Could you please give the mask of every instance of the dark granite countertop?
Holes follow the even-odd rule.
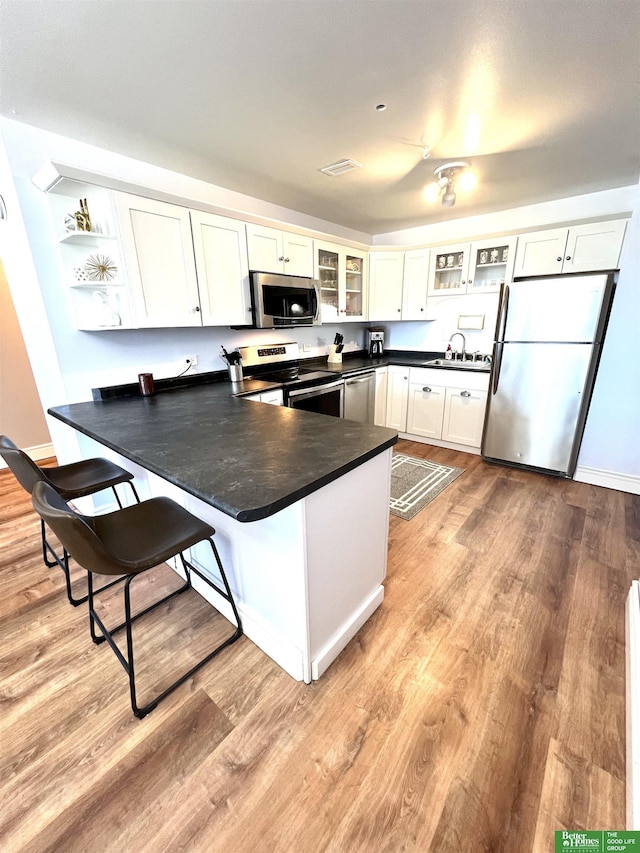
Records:
[[[165,390],[151,397],[132,396],[71,404],[50,408],[51,415],[242,522],[254,521],[272,515],[359,466],[396,443],[398,436],[394,430],[277,406],[259,404],[234,397],[232,393],[250,393],[278,386],[250,380],[233,386],[228,382],[215,382]]]
[[[305,363],[321,369],[325,369],[340,376],[346,377],[350,374],[378,367],[392,366],[427,367],[439,370],[449,370],[454,369],[455,365],[448,366],[426,365],[424,362],[442,358],[444,353],[430,351],[424,352],[389,350],[383,357],[374,359],[363,355],[346,354],[341,364],[328,364],[326,359],[312,359]],[[473,372],[490,372],[490,363],[482,367],[473,368]],[[464,370],[466,369],[458,364],[459,369]]]

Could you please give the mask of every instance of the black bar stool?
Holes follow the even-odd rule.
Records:
[[[1,435],[0,440],[0,454],[22,487],[31,495],[36,482],[44,482],[52,486],[66,501],[94,494],[105,489],[111,488],[121,509],[122,503],[114,486],[128,482],[138,503],[139,498],[133,483],[133,475],[124,469],[104,458],[94,458],[56,467],[43,468],[39,466],[7,436]],[[88,601],[88,594],[78,598],[72,594],[69,567],[69,554],[65,548],[61,558],[46,538],[45,524],[41,517],[41,532],[43,561],[48,568],[58,565],[64,571],[68,601],[75,607]],[[48,560],[48,552],[54,559]]]
[[[87,517],[73,511],[50,485],[40,481],[33,488],[32,499],[35,510],[56,534],[63,545],[88,572],[90,632],[94,642],[107,641],[128,675],[132,710],[136,717],[143,718],[163,699],[221,651],[242,636],[242,624],[218,552],[212,538],[215,532],[214,528],[194,516],[169,498],[154,498],[105,515]],[[137,704],[132,632],[132,622],[166,601],[190,588],[192,572],[230,603],[236,623],[234,632],[152,701],[141,707]],[[179,554],[187,580],[180,588],[133,616],[131,612],[130,589],[133,578]],[[93,573],[110,576],[127,575],[123,585],[125,623],[109,631],[94,610]],[[204,540],[209,542],[218,567],[224,588],[203,575],[183,554],[185,550]],[[114,631],[126,627],[127,649],[125,658],[113,638]],[[102,633],[102,638],[95,633],[96,624]]]

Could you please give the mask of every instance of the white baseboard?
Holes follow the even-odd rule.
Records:
[[[384,588],[380,585],[371,595],[362,607],[359,612],[354,614],[347,623],[346,627],[340,631],[331,640],[316,656],[311,663],[311,673],[313,681],[319,679],[329,666],[346,646],[377,608],[381,605],[384,598]]]
[[[55,452],[53,444],[49,443],[26,448],[22,448],[33,461],[38,461],[55,456]],[[2,458],[0,456],[0,469],[8,467]]]
[[[573,479],[577,481],[633,494],[640,494],[640,476],[636,476],[619,473],[611,471],[584,466],[577,466]]]
[[[455,450],[475,455],[480,455],[480,448],[475,446],[470,446],[442,440],[427,438],[407,433],[399,432],[399,438],[443,448]]]

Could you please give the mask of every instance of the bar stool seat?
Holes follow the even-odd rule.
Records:
[[[123,483],[131,483],[134,475],[107,459],[98,457],[50,468],[40,469],[46,479],[64,499],[71,500],[96,493],[96,486],[100,486],[99,490],[110,488]]]
[[[132,474],[109,460],[102,458],[92,458],[64,465],[44,468],[39,466],[7,436],[1,435],[0,440],[0,454],[24,489],[31,495],[36,482],[48,482],[66,501],[94,494],[111,487],[119,507],[122,508],[122,503],[114,486],[127,483],[132,490],[135,500],[139,503],[139,498],[133,482]],[[44,522],[41,518],[41,534],[43,561],[48,568],[58,565],[64,573],[68,600],[75,607],[88,601],[88,595],[75,597],[72,592],[69,568],[69,555],[65,548],[61,557],[47,540]],[[54,559],[48,559],[49,553]]]
[[[242,635],[242,625],[228,581],[213,539],[216,530],[170,499],[163,497],[148,500],[105,515],[90,517],[84,516],[72,510],[48,483],[40,482],[33,487],[32,499],[35,510],[56,534],[63,545],[88,572],[89,617],[91,637],[96,643],[107,640],[129,677],[131,706],[135,717],[143,718],[164,698],[220,652]],[[192,572],[230,604],[236,625],[233,633],[153,700],[142,707],[138,705],[133,651],[132,622],[164,602],[190,588]],[[179,556],[187,579],[184,585],[135,615],[131,613],[130,587],[134,578],[175,556]],[[95,611],[93,583],[93,573],[105,575],[126,575],[123,586],[125,623],[109,631]],[[204,575],[184,557],[184,551],[204,540],[209,541],[222,581],[222,586]],[[122,627],[126,628],[127,646],[126,657],[122,654],[113,637],[114,633]],[[95,633],[96,624],[102,636]]]

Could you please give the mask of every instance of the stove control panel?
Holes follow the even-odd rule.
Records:
[[[299,357],[299,346],[297,342],[291,342],[289,343],[281,343],[269,345],[260,345],[241,347],[238,348],[241,354],[243,367],[249,367],[266,366],[287,361],[297,361]]]

